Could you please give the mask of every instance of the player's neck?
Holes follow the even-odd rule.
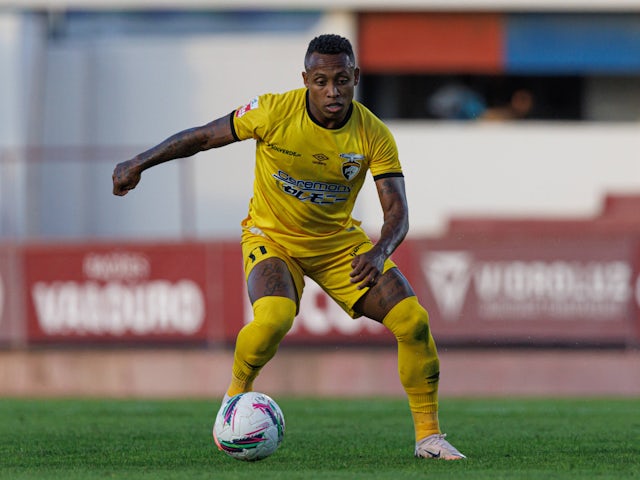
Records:
[[[349,120],[353,111],[353,103],[350,103],[344,116],[335,118],[329,118],[321,114],[321,112],[314,112],[313,106],[307,96],[306,103],[306,111],[312,121],[316,124],[327,129],[338,129],[344,126]]]

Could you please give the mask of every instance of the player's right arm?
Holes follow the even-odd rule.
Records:
[[[113,182],[113,194],[120,196],[126,195],[128,191],[134,189],[139,182],[143,171],[153,166],[175,159],[188,157],[200,152],[230,144],[237,140],[233,133],[231,124],[233,115],[226,115],[205,125],[188,129],[174,134],[159,144],[129,160],[119,163],[115,168],[112,176]]]

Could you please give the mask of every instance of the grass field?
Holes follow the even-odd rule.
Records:
[[[0,399],[0,478],[5,479],[309,479],[405,479],[409,478],[442,479],[607,479],[640,478],[640,399],[621,399],[525,400],[519,399],[443,400],[441,410],[441,423],[451,442],[470,458],[464,461],[453,462],[413,459],[413,438],[410,417],[405,401],[393,399],[324,400],[276,398],[284,412],[287,428],[283,445],[272,457],[257,463],[239,462],[215,450],[210,432],[217,405],[200,400],[153,401],[143,400],[36,400]]]

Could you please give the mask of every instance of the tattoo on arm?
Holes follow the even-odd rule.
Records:
[[[384,218],[380,238],[377,243],[384,251],[387,258],[395,250],[405,237],[408,230],[408,222],[406,200],[403,188],[402,180],[394,177],[380,180],[377,184],[378,193],[383,210]]]
[[[393,182],[388,179],[384,179],[381,184],[379,191],[380,196],[392,194],[397,194],[398,192]]]
[[[171,137],[165,149],[165,154],[172,158],[184,158],[193,155],[201,150],[201,146],[200,142],[195,141],[196,139],[195,133],[193,129],[189,129],[178,133]]]
[[[230,144],[235,141],[231,129],[228,117],[222,117],[203,126],[191,128],[181,131],[171,136],[159,144],[136,157],[136,165],[141,167],[143,170],[156,165],[173,159],[190,157],[202,151]]]

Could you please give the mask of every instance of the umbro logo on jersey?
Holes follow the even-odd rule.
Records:
[[[325,155],[324,153],[313,154],[314,159],[312,163],[324,166],[326,165],[326,161],[330,158]]]
[[[360,170],[361,166],[361,161],[363,161],[365,157],[361,154],[351,153],[340,153],[340,157],[346,160],[342,164],[342,173],[344,177],[348,180],[355,178],[358,174]]]

